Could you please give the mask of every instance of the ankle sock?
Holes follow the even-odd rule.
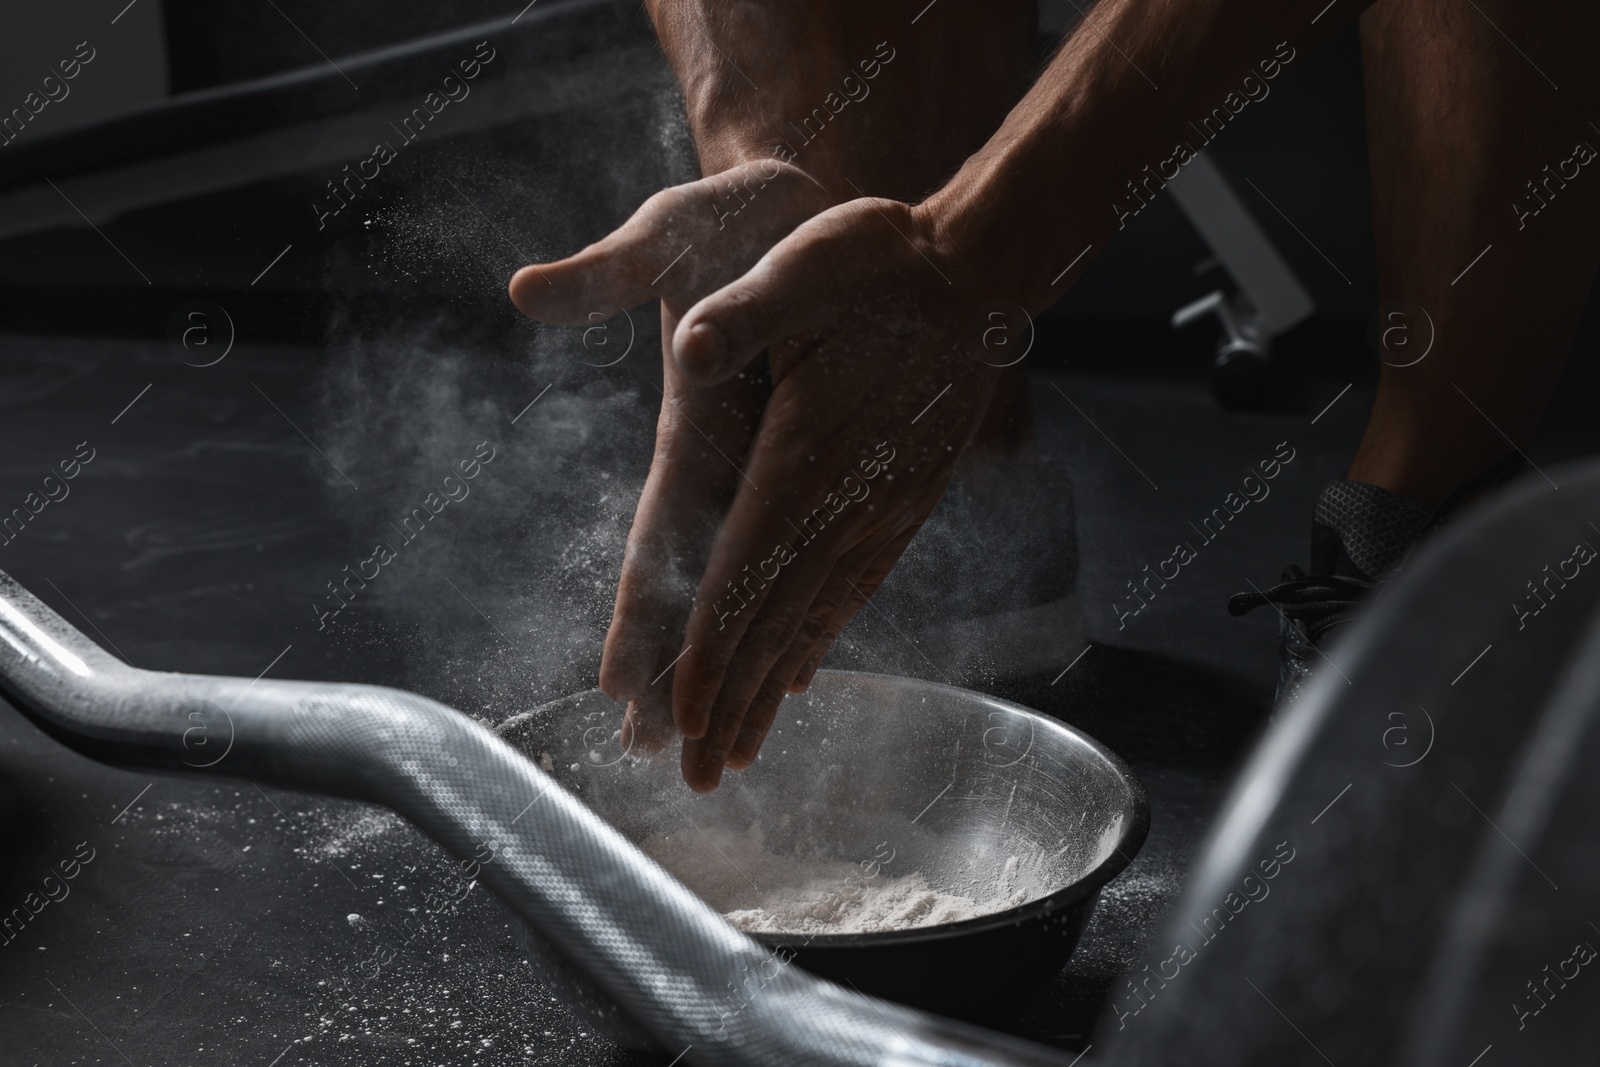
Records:
[[[1313,523],[1310,561],[1313,573],[1352,577],[1371,582],[1386,579],[1397,569],[1417,542],[1486,493],[1490,493],[1516,478],[1525,462],[1518,451],[1507,454],[1458,487],[1437,507],[1367,483],[1341,480],[1328,484],[1318,499]]]
[[[1375,485],[1350,481],[1335,481],[1324,488],[1317,502],[1312,532],[1311,572],[1359,578],[1368,581],[1382,580],[1398,567],[1421,536],[1435,509],[1433,505],[1396,494]]]

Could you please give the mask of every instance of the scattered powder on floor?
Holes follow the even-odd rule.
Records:
[[[1028,897],[1011,882],[1017,864],[1009,862],[1001,879],[983,898],[935,890],[921,873],[890,874],[890,867],[774,853],[766,848],[759,823],[742,834],[716,829],[702,831],[692,828],[653,836],[640,843],[643,850],[741,929],[749,933],[822,934],[871,933],[931,926],[974,918],[1020,904]]]

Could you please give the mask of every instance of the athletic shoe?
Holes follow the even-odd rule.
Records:
[[[1234,595],[1229,602],[1229,613],[1237,617],[1263,605],[1272,605],[1280,615],[1279,669],[1276,704],[1284,708],[1298,699],[1337,632],[1359,615],[1362,603],[1401,570],[1414,547],[1479,496],[1506,483],[1521,470],[1521,455],[1512,454],[1461,486],[1436,508],[1371,484],[1347,481],[1332,482],[1320,494],[1312,526],[1309,574],[1294,564],[1285,569],[1279,585]]]

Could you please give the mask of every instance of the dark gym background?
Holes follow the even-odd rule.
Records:
[[[616,369],[594,370],[572,336],[524,322],[503,296],[511,270],[597,238],[653,190],[694,173],[673,85],[636,5],[579,1],[318,4],[304,0],[100,0],[10,11],[0,43],[0,109],[10,110],[81,40],[98,50],[64,102],[53,104],[0,151],[0,505],[9,508],[81,440],[98,450],[73,490],[0,551],[0,567],[139,668],[369,681],[412,688],[494,721],[592,682],[622,539],[648,456],[660,372],[651,313],[637,314],[637,349]],[[1206,389],[1212,337],[1172,334],[1172,310],[1226,281],[1169,197],[1144,210],[1040,325],[1030,358],[1041,447],[1072,470],[1089,650],[1071,671],[994,682],[990,688],[1082,726],[1130,761],[1153,802],[1152,835],[1134,866],[1110,888],[1069,970],[1007,1027],[1076,1050],[1120,973],[1136,962],[1176,893],[1222,787],[1269,713],[1277,620],[1226,617],[1226,596],[1304,559],[1312,500],[1350,455],[1378,366],[1364,339],[1375,300],[1357,45],[1349,34],[1296,64],[1214,144],[1215,159],[1317,301],[1318,313],[1279,346],[1280,375],[1265,411],[1224,411]],[[9,712],[0,716],[0,905],[22,898],[42,871],[85,839],[99,851],[73,890],[0,955],[0,1063],[193,1061],[284,1067],[313,1062],[634,1062],[565,1013],[527,972],[497,903],[475,892],[380,986],[347,1003],[326,994],[326,971],[361,958],[370,925],[446,874],[448,858],[393,817],[354,805],[110,770],[65,752]],[[308,608],[374,529],[426,491],[433,470],[487,437],[502,451],[480,497],[326,633]],[[1135,622],[1120,629],[1111,606],[1135,577],[1283,440],[1298,452],[1267,501],[1251,510]],[[497,51],[472,90],[322,231],[309,204],[484,39]],[[1541,465],[1596,450],[1593,301],[1534,459]],[[868,612],[853,628],[862,659],[897,638]],[[206,308],[209,349],[182,344],[186,309]],[[962,582],[1005,584],[1005,569],[976,561]],[[1065,3],[1042,13],[1047,30],[1069,25]]]

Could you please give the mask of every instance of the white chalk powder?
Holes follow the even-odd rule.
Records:
[[[703,831],[691,828],[653,836],[640,843],[643,850],[745,932],[813,935],[885,932],[957,922],[996,912],[1024,902],[1028,894],[1015,888],[1012,879],[1017,863],[1008,862],[996,888],[981,898],[936,890],[920,872],[890,873],[892,867],[867,860],[862,864],[774,853],[766,848],[759,823],[743,834],[714,829]]]

